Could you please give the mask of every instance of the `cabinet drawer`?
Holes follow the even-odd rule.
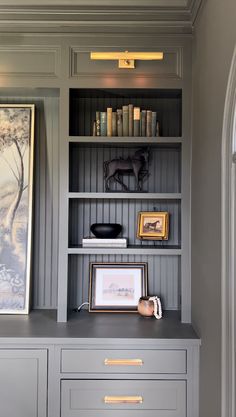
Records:
[[[94,381],[78,380],[62,380],[61,384],[61,417],[135,417],[138,415],[140,417],[186,417],[186,381],[165,381],[161,380],[157,381],[124,381],[98,380]]]
[[[171,374],[179,373],[181,374],[186,373],[186,350],[88,350],[66,349],[62,349],[61,354],[61,372],[76,373],[135,373],[139,374],[146,373],[166,373]]]

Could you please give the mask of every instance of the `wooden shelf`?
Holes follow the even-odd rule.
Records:
[[[122,255],[157,255],[161,256],[162,255],[166,256],[177,255],[181,255],[181,249],[178,247],[174,247],[146,246],[137,245],[129,246],[126,248],[103,248],[99,247],[87,248],[82,247],[82,244],[76,247],[72,247],[68,248],[68,254],[71,255],[94,254],[99,255],[109,255],[113,254]]]
[[[126,192],[128,193],[116,192],[69,192],[68,195],[68,199],[122,199],[126,200],[131,199],[155,200],[181,200],[181,193],[141,193],[133,192],[135,193]]]

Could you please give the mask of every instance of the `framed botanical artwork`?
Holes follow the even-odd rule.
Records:
[[[89,312],[137,312],[137,309],[139,298],[147,294],[147,263],[90,263],[90,280],[89,303]]]
[[[137,236],[139,239],[154,240],[168,240],[169,228],[169,212],[140,212],[138,216],[138,221]]]
[[[35,111],[34,105],[28,104],[0,104],[0,219],[0,314],[28,314],[29,308],[31,258],[32,209],[34,142],[34,133]]]

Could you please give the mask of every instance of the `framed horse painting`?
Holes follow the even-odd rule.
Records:
[[[0,179],[0,314],[28,314],[29,308],[31,258],[32,207],[33,181],[34,132],[34,128],[35,106],[30,104],[0,104],[0,170],[1,174]]]
[[[138,221],[137,236],[139,239],[154,240],[168,240],[169,228],[169,212],[140,212],[138,216]]]

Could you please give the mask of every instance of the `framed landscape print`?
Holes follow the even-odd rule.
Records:
[[[90,263],[90,281],[89,304],[89,312],[137,312],[137,309],[139,298],[147,294],[147,263]]]
[[[31,263],[31,247],[32,213],[33,171],[34,143],[34,132],[35,110],[34,105],[25,104],[0,104],[0,219],[0,314],[28,314],[29,310],[30,277]]]
[[[169,212],[140,212],[138,216],[138,225],[137,236],[139,239],[154,240],[167,240],[169,231]]]

